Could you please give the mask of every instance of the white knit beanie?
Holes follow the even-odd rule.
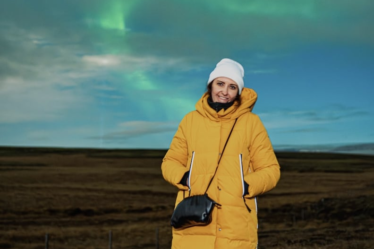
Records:
[[[244,87],[244,83],[243,79],[244,75],[244,70],[241,64],[233,60],[226,58],[224,58],[217,64],[215,68],[211,73],[208,80],[207,84],[211,83],[215,78],[222,77],[226,77],[231,79],[237,83],[239,89],[239,93],[240,95],[243,87]]]

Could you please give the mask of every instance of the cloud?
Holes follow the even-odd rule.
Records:
[[[52,45],[39,47],[41,43],[47,43],[48,38],[44,39],[40,37],[32,31],[19,28],[13,25],[9,25],[5,27],[0,25],[1,34],[0,39],[0,45],[5,45],[5,49],[0,57],[0,67],[5,69],[0,71],[0,123],[40,122],[45,121],[55,121],[65,117],[68,113],[82,110],[83,105],[87,105],[92,101],[92,97],[84,92],[84,90],[76,86],[97,73],[88,69],[81,65],[79,58],[74,54],[76,51],[67,47]]]
[[[258,69],[256,70],[249,70],[249,74],[273,74],[278,72],[278,70],[272,69]]]
[[[37,130],[33,130],[35,131],[31,131],[26,134],[26,138],[35,141],[48,141],[50,139],[51,133],[52,132]]]
[[[325,132],[329,130],[330,129],[322,128],[306,128],[302,129],[295,129],[283,131],[283,133],[310,133],[321,132]]]
[[[104,83],[104,84],[101,85],[97,85],[92,88],[99,90],[100,91],[111,92],[116,90],[116,88],[110,86]]]
[[[166,72],[174,71],[183,72],[191,69],[186,61],[180,58],[166,58],[147,55],[143,57],[124,54],[113,55],[109,54],[94,54],[95,49],[89,53],[85,44],[57,44],[58,39],[47,32],[43,32],[39,35],[32,30],[26,30],[11,24],[6,28],[2,27],[3,34],[0,38],[0,43],[5,44],[6,52],[0,58],[0,97],[1,113],[0,122],[4,123],[56,121],[80,110],[83,114],[89,112],[95,100],[102,102],[104,96],[106,105],[120,105],[125,102],[128,107],[136,104],[136,110],[128,115],[141,115],[148,112],[152,117],[158,112],[144,104],[139,102],[139,90],[146,99],[144,103],[151,100],[158,101],[167,93],[171,94],[174,89],[162,90],[171,84],[164,76]],[[164,105],[165,113],[174,113],[167,111],[183,102],[177,97],[173,96],[169,99],[176,99],[177,105],[170,105],[167,98],[161,101]],[[114,93],[103,95],[102,91]],[[40,47],[40,44],[49,44],[45,46]],[[157,80],[154,76],[160,77]],[[86,56],[83,51],[87,51]]]
[[[78,89],[62,89],[52,85],[41,85],[37,82],[24,81],[23,79],[14,79],[8,78],[5,83],[1,88],[0,95],[0,123],[11,123],[34,122],[49,122],[64,119],[66,114],[79,112],[83,106],[88,105],[91,101],[90,96],[86,96]]]
[[[0,43],[3,60],[0,60],[0,77],[20,76],[37,78],[47,70],[54,76],[58,70],[73,77],[102,76],[108,69],[117,72],[129,72],[136,69],[144,72],[191,71],[195,68],[206,69],[224,56],[233,56],[244,64],[255,69],[248,72],[253,74],[266,73],[275,73],[277,69],[263,69],[253,66],[259,58],[257,54],[269,54],[284,53],[285,49],[295,48],[295,44],[306,44],[317,41],[346,42],[374,44],[374,32],[369,24],[374,21],[367,9],[374,4],[367,0],[364,4],[353,4],[348,1],[317,1],[307,0],[302,2],[290,0],[280,2],[275,0],[261,1],[185,1],[171,2],[163,0],[153,1],[123,1],[115,0],[106,2],[95,0],[62,1],[53,4],[48,2],[36,0],[32,3],[37,8],[26,8],[31,3],[24,1],[1,3],[0,14]],[[240,56],[234,48],[241,48]],[[73,13],[71,17],[62,13]],[[155,18],[155,13],[163,13]],[[242,44],[247,44],[243,51]],[[348,19],[349,23],[342,25]],[[254,54],[250,53],[263,50]]]
[[[114,140],[125,140],[130,138],[139,137],[145,135],[156,134],[166,132],[176,131],[177,123],[173,122],[160,122],[138,121],[127,121],[119,124],[118,130],[120,131],[108,133],[101,136],[90,137],[93,139],[102,139],[107,141]]]
[[[116,66],[120,64],[120,62],[119,58],[113,55],[95,56],[89,56],[87,55],[82,57],[82,60],[87,63],[90,64],[98,66],[108,66],[108,67],[112,66]]]
[[[35,42],[42,44],[54,44],[65,45],[73,43],[84,53],[96,48],[105,54],[130,54],[136,56],[152,55],[158,57],[175,58],[186,57],[191,62],[209,63],[211,57],[215,62],[218,54],[232,54],[232,48],[239,44],[246,44],[247,50],[260,49],[288,48],[297,44],[321,41],[341,42],[342,40],[355,43],[373,44],[374,31],[370,27],[374,19],[368,10],[374,5],[371,1],[352,2],[347,0],[334,1],[312,0],[299,1],[295,0],[279,0],[227,1],[205,1],[187,0],[172,2],[164,0],[150,1],[122,1],[118,0],[106,1],[93,0],[63,1],[55,3],[38,0],[33,1],[34,8],[27,8],[29,1],[1,3],[0,20],[31,31],[36,34]],[[74,13],[68,16],[63,13]],[[156,19],[154,13],[159,13]],[[79,44],[85,44],[85,48]]]
[[[77,55],[81,50],[73,46],[68,46],[60,45],[55,42],[51,42],[51,45],[41,47],[34,43],[35,36],[40,36],[33,31],[18,27],[12,24],[5,28],[0,26],[1,35],[0,38],[0,44],[7,49],[3,50],[0,59],[0,65],[8,70],[0,70],[0,81],[11,77],[16,77],[31,81],[40,82],[40,84],[49,84],[54,83],[65,84],[69,82],[90,76],[95,73],[83,65]],[[46,35],[45,39],[53,38]]]
[[[351,107],[346,107],[339,105],[331,105],[333,106],[317,108],[314,110],[287,110],[274,112],[262,113],[258,114],[261,118],[265,124],[266,128],[271,129],[286,129],[292,127],[299,127],[298,131],[317,131],[321,127],[316,127],[310,128],[310,126],[327,125],[325,124],[340,122],[361,117],[365,117],[370,116],[369,112],[358,109]]]
[[[135,49],[139,53],[153,54],[162,51],[168,56],[176,55],[191,58],[192,55],[210,58],[215,58],[217,54],[229,54],[232,49],[239,46],[246,43],[247,51],[258,49],[268,50],[272,51],[277,50],[292,49],[296,46],[303,46],[322,41],[334,43],[346,42],[355,44],[359,43],[373,45],[374,31],[370,28],[374,20],[366,9],[374,4],[367,1],[363,4],[353,4],[347,1],[302,1],[288,1],[241,1],[237,2],[219,1],[185,1],[181,2],[155,1],[143,2],[135,7],[129,15],[131,31],[128,35],[126,44]],[[159,18],[154,19],[152,13],[164,13]],[[152,41],[152,46],[148,46],[148,41]],[[241,57],[245,59],[245,52]],[[165,11],[166,4],[169,8]]]
[[[166,58],[146,55],[142,56],[137,56],[125,54],[117,55],[106,54],[104,55],[86,55],[82,57],[82,61],[88,66],[92,66],[99,70],[103,70],[104,71],[110,69],[123,72],[135,74],[137,73],[154,72],[159,73],[172,70],[187,71],[192,68],[187,64],[183,58]]]

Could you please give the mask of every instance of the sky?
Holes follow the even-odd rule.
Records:
[[[374,143],[374,14],[374,0],[231,0],[63,0],[2,0],[0,4],[0,146],[27,146],[93,148],[168,148],[179,123],[185,114],[196,109],[195,105],[206,89],[206,83],[217,62],[223,58],[231,58],[242,64],[245,70],[245,87],[254,89],[259,97],[253,112],[263,121],[275,149],[281,146]]]

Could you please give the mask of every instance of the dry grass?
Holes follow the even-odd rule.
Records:
[[[175,189],[164,181],[161,175],[160,164],[165,151],[84,150],[19,148],[0,148],[0,248],[40,248],[44,246],[44,237],[47,232],[50,237],[50,248],[108,248],[108,232],[113,232],[113,248],[155,248],[156,228],[159,228],[160,248],[170,248],[171,234],[169,219],[172,212],[175,199]],[[277,153],[282,169],[282,177],[276,189],[259,198],[259,233],[260,249],[310,249],[314,248],[329,249],[366,249],[373,248],[374,220],[374,157],[330,154]]]

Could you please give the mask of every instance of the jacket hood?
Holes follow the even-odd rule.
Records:
[[[240,96],[241,104],[239,105],[238,101],[235,101],[233,105],[226,110],[222,109],[218,112],[211,108],[208,103],[209,93],[204,93],[204,94],[195,105],[197,112],[211,120],[215,121],[235,119],[239,117],[244,113],[251,112],[257,100],[257,93],[252,89],[247,88],[243,88]]]

